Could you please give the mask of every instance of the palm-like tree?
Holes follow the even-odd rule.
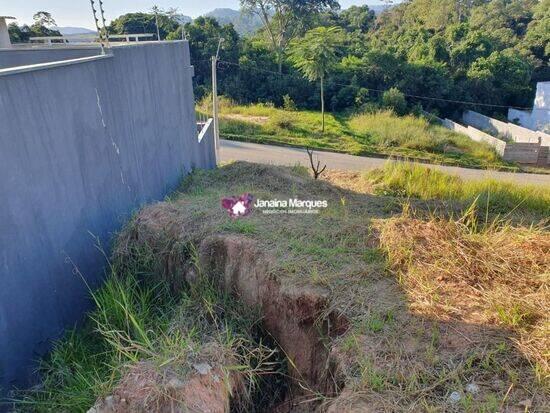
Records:
[[[308,31],[303,37],[295,39],[290,43],[289,54],[289,59],[292,63],[305,77],[311,81],[320,81],[321,97],[322,127],[322,132],[324,132],[325,125],[324,110],[324,80],[326,76],[338,62],[337,50],[344,40],[344,33],[342,29],[338,27],[318,27]]]

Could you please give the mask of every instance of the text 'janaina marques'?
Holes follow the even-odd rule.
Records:
[[[316,208],[325,208],[329,205],[327,200],[300,200],[295,198],[293,199],[283,200],[275,199],[267,200],[257,199],[254,204],[254,207],[259,208],[309,208],[307,209]]]

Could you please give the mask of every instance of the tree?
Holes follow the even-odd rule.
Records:
[[[324,80],[326,76],[336,65],[338,61],[337,54],[337,50],[344,40],[344,33],[342,29],[338,27],[319,27],[309,30],[302,38],[295,39],[291,42],[289,50],[289,59],[298,70],[310,81],[320,81],[321,95],[322,132],[324,132],[325,123],[324,114]]]
[[[16,22],[13,22],[8,25],[8,30],[11,42],[14,43],[21,43],[28,42],[31,35],[31,31],[30,27],[26,25],[22,26],[23,27],[18,26]]]
[[[156,17],[154,13],[143,13],[130,13],[120,16],[111,22],[109,28],[109,32],[115,34],[142,33],[157,33],[157,17],[158,19],[158,34],[161,39],[165,39],[169,33],[175,31],[180,25],[176,19],[169,15],[163,12],[159,13]]]
[[[550,0],[542,0],[539,4],[534,7],[533,20],[529,23],[525,39],[525,44],[537,58],[541,60],[546,67],[548,66],[550,55]]]
[[[529,102],[530,92],[530,81],[532,73],[532,66],[512,49],[494,52],[488,57],[483,57],[476,60],[471,66],[467,73],[468,78],[471,82],[471,89],[482,95],[481,98],[490,99],[497,104],[526,106]]]
[[[155,23],[157,36],[157,40],[161,41],[160,34],[159,26],[158,15],[163,12],[161,10],[157,5],[154,5],[151,9],[155,17]]]
[[[248,13],[257,14],[261,20],[270,45],[276,57],[279,73],[282,73],[282,65],[284,58],[285,51],[290,41],[297,36],[307,28],[307,22],[320,13],[329,9],[338,9],[340,4],[335,0],[240,0],[242,10]]]
[[[342,11],[339,16],[343,22],[347,31],[357,31],[365,32],[369,30],[374,23],[375,19],[375,15],[374,11],[369,9],[368,5],[364,5],[360,6],[352,6]]]
[[[182,38],[182,31],[184,29],[190,48],[191,61],[195,69],[195,75],[193,79],[196,86],[195,93],[198,98],[202,97],[208,91],[211,81],[211,57],[216,54],[220,37],[224,39],[221,45],[220,52],[220,58],[227,61],[234,62],[239,61],[239,37],[232,24],[221,26],[215,18],[201,16],[197,18],[191,23],[187,23],[168,35],[168,40]],[[224,93],[224,88],[227,77],[234,71],[234,67],[223,66],[218,75],[219,89],[220,93]]]
[[[384,92],[382,96],[382,105],[387,108],[392,110],[398,115],[404,115],[406,111],[407,105],[404,94],[396,88],[391,88]]]
[[[35,37],[61,36],[60,32],[51,28],[57,24],[49,12],[44,11],[40,11],[35,13],[33,17],[34,23],[29,27],[28,25],[18,26],[15,22],[9,24],[8,29],[11,41],[14,43],[22,43],[29,42],[30,38]]]
[[[55,19],[52,17],[51,13],[44,11],[39,11],[33,15],[33,22],[34,20],[33,26],[37,26],[38,27],[42,26],[47,27],[56,25]]]

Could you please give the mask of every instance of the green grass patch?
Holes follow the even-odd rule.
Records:
[[[522,185],[488,179],[480,180],[463,180],[458,177],[419,164],[400,162],[388,162],[383,169],[375,170],[368,173],[364,176],[374,184],[376,193],[385,195],[420,198],[424,200],[439,199],[463,202],[469,204],[475,201],[480,208],[485,209],[491,212],[507,214],[513,211],[526,211],[548,216],[550,212],[550,187]]]
[[[220,132],[223,138],[269,144],[280,144],[321,149],[357,155],[381,155],[415,159],[435,163],[481,168],[518,169],[517,167],[501,160],[493,149],[487,144],[475,142],[465,136],[432,124],[426,119],[410,115],[398,116],[387,110],[351,115],[347,114],[325,113],[325,133],[321,131],[321,113],[316,111],[288,111],[264,104],[248,105],[235,105],[223,98],[221,108]]]
[[[257,232],[256,226],[253,222],[241,219],[242,220],[234,220],[228,221],[224,223],[220,226],[223,231],[238,233],[243,234],[253,234]]]

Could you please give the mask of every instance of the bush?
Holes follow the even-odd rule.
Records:
[[[284,110],[289,111],[296,111],[297,108],[295,103],[291,97],[289,97],[291,96],[287,94],[283,96],[283,106]]]
[[[391,88],[383,93],[382,98],[382,105],[386,108],[393,110],[396,114],[400,115],[404,115],[407,110],[407,105],[404,94],[396,88]]]
[[[367,104],[369,100],[369,90],[365,88],[360,88],[357,92],[355,98],[355,105],[358,107],[363,107],[363,105]]]

